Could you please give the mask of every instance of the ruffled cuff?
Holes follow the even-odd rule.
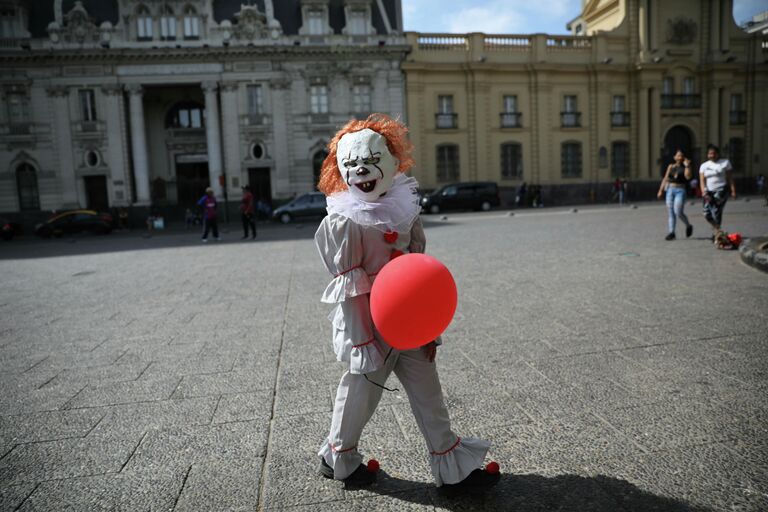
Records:
[[[329,439],[326,439],[318,453],[334,471],[334,479],[338,480],[342,480],[352,474],[359,466],[362,462],[362,456],[357,450],[356,446],[349,449],[334,449]]]
[[[348,298],[370,293],[371,287],[371,280],[363,268],[359,266],[336,275],[326,288],[321,298],[321,302],[328,303],[337,303],[342,302]]]
[[[430,463],[432,472],[438,487],[444,484],[455,484],[460,482],[476,469],[482,468],[486,454],[491,444],[487,441],[469,437],[467,438],[459,438],[454,445],[444,452],[431,452],[430,457]]]
[[[375,337],[371,329],[364,329],[361,324],[356,330],[345,319],[343,307],[339,305],[329,316],[333,329],[333,347],[338,361],[348,363],[350,373],[357,374],[369,373],[377,370],[383,366],[385,351],[381,341]],[[356,317],[349,320],[357,320]]]

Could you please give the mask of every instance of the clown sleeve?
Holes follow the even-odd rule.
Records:
[[[368,294],[371,289],[371,281],[362,266],[363,251],[361,230],[359,226],[347,218],[339,215],[328,215],[323,221],[315,234],[315,243],[326,269],[334,276],[326,288],[320,301],[327,303],[339,303],[356,296]]]

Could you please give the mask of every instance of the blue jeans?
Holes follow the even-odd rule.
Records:
[[[668,223],[669,233],[675,233],[676,219],[678,218],[687,226],[691,225],[690,224],[687,217],[684,212],[684,204],[686,197],[686,192],[684,188],[680,187],[676,187],[668,186],[666,193],[666,203],[668,210]]]

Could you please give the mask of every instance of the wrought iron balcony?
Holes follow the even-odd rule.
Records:
[[[630,122],[630,113],[625,111],[613,111],[610,113],[611,119],[611,127],[622,127],[629,126]]]
[[[730,113],[730,125],[742,125],[746,124],[747,115],[745,110],[731,110]]]
[[[435,114],[436,124],[436,128],[441,129],[454,129],[458,127],[458,123],[457,120],[458,114],[454,113],[439,113]]]
[[[561,127],[581,127],[580,117],[582,112],[561,112]]]
[[[522,114],[519,112],[504,112],[500,113],[501,123],[501,128],[522,128],[521,118]]]
[[[701,94],[661,94],[661,108],[666,109],[697,109],[701,107]]]

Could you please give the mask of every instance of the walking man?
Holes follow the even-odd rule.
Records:
[[[255,239],[257,235],[255,220],[255,214],[254,197],[248,184],[243,187],[243,196],[241,200],[240,210],[244,234],[241,239],[245,239],[248,238],[249,231],[249,227],[252,233],[252,239]]]

